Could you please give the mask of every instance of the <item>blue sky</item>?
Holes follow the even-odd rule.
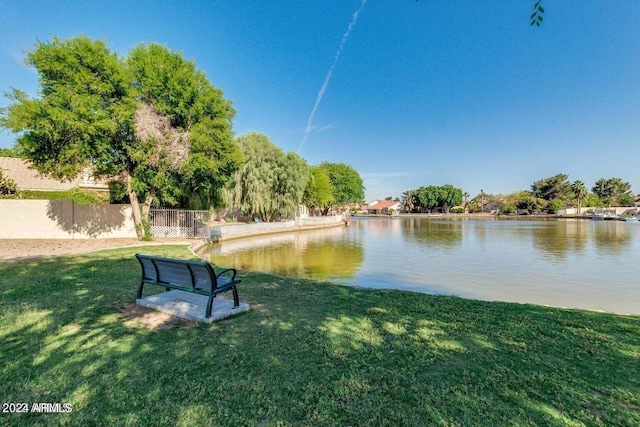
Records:
[[[474,196],[482,190],[490,194],[527,190],[535,180],[565,172],[571,181],[582,180],[590,188],[598,178],[619,177],[631,183],[634,193],[640,193],[640,30],[640,2],[636,0],[543,0],[545,19],[540,29],[528,26],[534,1],[392,0],[167,1],[0,1],[0,91],[15,87],[37,96],[37,74],[22,65],[24,54],[35,42],[84,35],[106,41],[111,49],[123,55],[140,42],[158,42],[194,60],[214,85],[222,89],[237,111],[233,130],[239,135],[255,130],[266,134],[285,151],[296,151],[312,165],[325,161],[350,163],[364,178],[367,200],[396,195],[423,185],[453,184]],[[0,147],[13,146],[14,135],[1,132]]]

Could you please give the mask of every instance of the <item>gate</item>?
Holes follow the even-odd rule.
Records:
[[[151,209],[150,214],[150,227],[152,236],[161,238],[166,237],[207,238],[210,236],[209,226],[208,224],[211,218],[211,212],[207,211],[199,210],[161,209]]]

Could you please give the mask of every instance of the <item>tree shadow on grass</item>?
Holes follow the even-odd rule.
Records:
[[[171,329],[175,326],[183,328],[192,328],[197,326],[197,322],[181,319],[160,311],[133,304],[125,304],[124,308],[120,311],[125,320],[125,326],[132,328],[145,328],[153,330]]]
[[[244,274],[239,296],[255,308],[226,321],[186,328],[180,323],[157,329],[131,327],[132,317],[122,314],[134,301],[140,272],[132,249],[0,266],[0,302],[1,306],[0,354],[3,364],[2,399],[15,402],[65,402],[74,405],[71,414],[13,414],[5,418],[11,425],[56,424],[83,425],[277,425],[433,425],[576,424],[631,425],[640,418],[639,346],[640,319],[516,304],[489,303],[395,291],[373,291],[258,274]],[[146,247],[150,254],[190,257],[186,248]]]

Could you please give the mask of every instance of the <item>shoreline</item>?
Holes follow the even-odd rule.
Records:
[[[498,220],[502,219],[509,220],[516,220],[539,219],[545,220],[566,219],[578,219],[593,220],[593,215],[566,215],[544,214],[534,214],[526,215],[506,214],[484,213],[440,213],[436,214],[422,213],[402,213],[397,215],[379,214],[364,214],[352,215],[352,218],[415,218],[436,219],[440,218],[449,219],[493,219]]]
[[[114,249],[132,247],[141,247],[165,245],[183,245],[188,247],[194,255],[196,250],[204,244],[215,243],[209,239],[195,238],[191,239],[185,238],[170,238],[158,237],[151,241],[142,241],[136,238],[78,239],[0,239],[0,263],[16,262],[47,259],[62,256],[85,254],[108,249]],[[345,223],[334,223],[332,224],[323,224],[291,227],[275,230],[261,230],[227,237],[220,241],[224,241],[288,232],[296,232],[323,228],[344,227]]]

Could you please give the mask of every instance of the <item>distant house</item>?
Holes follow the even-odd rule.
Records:
[[[97,181],[93,178],[90,168],[87,168],[73,180],[69,181],[59,181],[41,174],[34,169],[31,169],[29,161],[20,158],[0,157],[0,168],[4,176],[14,181],[20,190],[55,191],[63,191],[75,188],[80,188],[97,191],[110,191],[106,181]]]
[[[402,207],[401,203],[396,201],[391,201],[385,200],[381,201],[377,200],[374,200],[367,205],[366,209],[369,214],[395,214],[399,213]]]
[[[494,213],[498,213],[500,210],[501,201],[493,200],[491,200],[486,202],[484,206],[482,211],[494,214]]]

